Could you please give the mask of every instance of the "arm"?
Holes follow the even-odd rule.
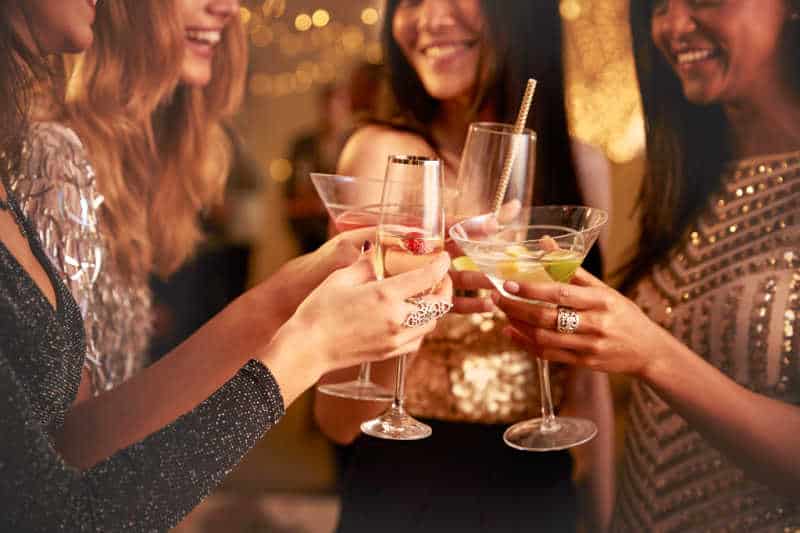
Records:
[[[23,531],[140,531],[163,530],[173,526],[211,490],[255,442],[282,414],[283,406],[277,386],[270,373],[258,363],[252,362],[242,369],[233,380],[192,413],[144,441],[119,452],[90,470],[81,471],[67,465],[51,445],[43,427],[33,422],[28,399],[4,355],[0,352],[0,390],[4,399],[0,414],[0,423],[5,435],[0,446],[0,500],[3,511],[0,515],[0,529]]]
[[[608,160],[600,150],[593,146],[576,139],[572,139],[572,152],[575,163],[579,187],[585,204],[594,207],[611,212],[612,205],[611,192],[611,170]],[[607,251],[608,224],[602,231],[599,239],[602,251]]]
[[[231,378],[247,360],[269,343],[279,329],[292,315],[302,300],[333,271],[351,263],[359,256],[361,244],[372,232],[359,230],[343,234],[313,253],[291,261],[265,282],[241,296],[165,357],[114,389],[75,406],[66,414],[65,422],[56,438],[58,449],[71,464],[84,468],[94,465],[119,449],[138,441],[191,410]],[[298,387],[281,383],[285,398],[291,403]]]
[[[536,346],[545,358],[607,372],[624,373],[645,381],[697,431],[743,470],[746,475],[790,496],[795,495],[800,487],[800,463],[796,460],[800,446],[800,407],[755,393],[736,383],[651,320],[632,302],[581,270],[574,280],[580,285],[545,284],[520,286],[508,283],[506,288],[525,297],[579,310],[582,324],[574,334],[564,335],[554,331],[556,310],[501,299],[500,305],[513,319],[514,329],[511,333],[519,341]],[[795,354],[783,354],[791,358]]]
[[[568,386],[565,414],[594,421],[598,428],[598,435],[590,443],[571,449],[576,465],[574,477],[577,487],[582,520],[585,531],[607,531],[610,524],[615,491],[614,439],[615,431],[613,402],[607,374],[593,372],[584,368],[576,368],[571,374]]]

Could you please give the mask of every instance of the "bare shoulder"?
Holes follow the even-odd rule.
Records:
[[[435,151],[421,136],[408,132],[394,129],[390,127],[377,125],[370,125],[358,129],[350,138],[346,144],[339,159],[338,173],[350,175],[379,178],[383,176],[388,156],[394,154],[412,154],[435,157]]]

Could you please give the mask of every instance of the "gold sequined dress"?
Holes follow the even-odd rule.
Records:
[[[702,357],[740,384],[760,394],[800,406],[800,363],[797,315],[800,311],[800,152],[740,162],[730,165],[721,189],[663,267],[656,267],[638,286],[633,297],[646,313]],[[695,431],[647,386],[637,382],[633,388],[622,473],[614,520],[614,531],[639,532],[698,532],[702,531],[795,532],[800,528],[800,497],[783,498],[751,479]]]

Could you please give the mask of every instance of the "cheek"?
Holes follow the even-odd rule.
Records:
[[[407,58],[414,45],[415,37],[416,32],[415,32],[413,20],[409,15],[396,13],[392,25],[392,36]]]

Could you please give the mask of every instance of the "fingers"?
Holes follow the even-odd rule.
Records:
[[[552,329],[542,328],[532,326],[527,323],[511,319],[510,324],[519,332],[526,336],[530,342],[541,349],[553,349],[571,351],[583,354],[590,354],[595,352],[596,348],[596,342],[594,337],[582,335],[560,333]]]
[[[453,297],[453,284],[451,276],[445,276],[442,280],[438,285],[436,289],[432,294],[433,299],[439,301],[444,301],[451,302]]]
[[[361,248],[362,244],[365,240],[374,241],[376,238],[376,227],[366,227],[339,233],[333,240],[342,240],[351,243],[354,247]]]
[[[444,253],[440,253],[427,265],[418,269],[400,274],[379,282],[385,291],[397,295],[401,298],[408,298],[423,293],[427,292],[436,287],[446,277],[450,264],[450,258],[448,254]]]
[[[582,268],[579,268],[575,273],[571,281],[571,283],[581,286],[607,287],[607,285],[601,280]]]
[[[557,331],[558,309],[554,307],[531,303],[520,302],[512,300],[500,300],[499,306],[512,320],[526,324],[531,327]],[[573,334],[594,335],[602,334],[604,330],[601,316],[590,311],[583,311],[579,314],[579,325]]]
[[[335,272],[331,277],[336,282],[351,286],[361,285],[376,279],[373,266],[374,256],[375,250],[371,248],[368,252],[362,253],[358,259],[349,266],[343,268]]]
[[[505,282],[504,289],[508,292],[525,299],[548,303],[558,306],[569,307],[577,310],[594,309],[607,309],[610,305],[610,297],[607,293],[607,289],[599,287],[583,287],[569,284],[541,282],[533,283],[527,283]],[[514,302],[514,306],[510,304],[511,300],[501,297],[500,307],[505,309],[506,304],[513,309],[526,304],[522,302]]]
[[[563,350],[549,349],[542,349],[533,342],[526,334],[509,325],[504,331],[513,341],[527,348],[531,354],[541,358],[556,362],[563,363],[570,365],[581,365],[581,358],[575,353]]]
[[[480,272],[470,271],[451,271],[450,276],[453,281],[453,286],[458,289],[467,290],[490,289],[494,289],[494,287],[489,279],[485,275]]]
[[[519,214],[522,208],[522,204],[520,200],[514,199],[501,206],[497,216],[499,223],[507,224],[511,223]]]

